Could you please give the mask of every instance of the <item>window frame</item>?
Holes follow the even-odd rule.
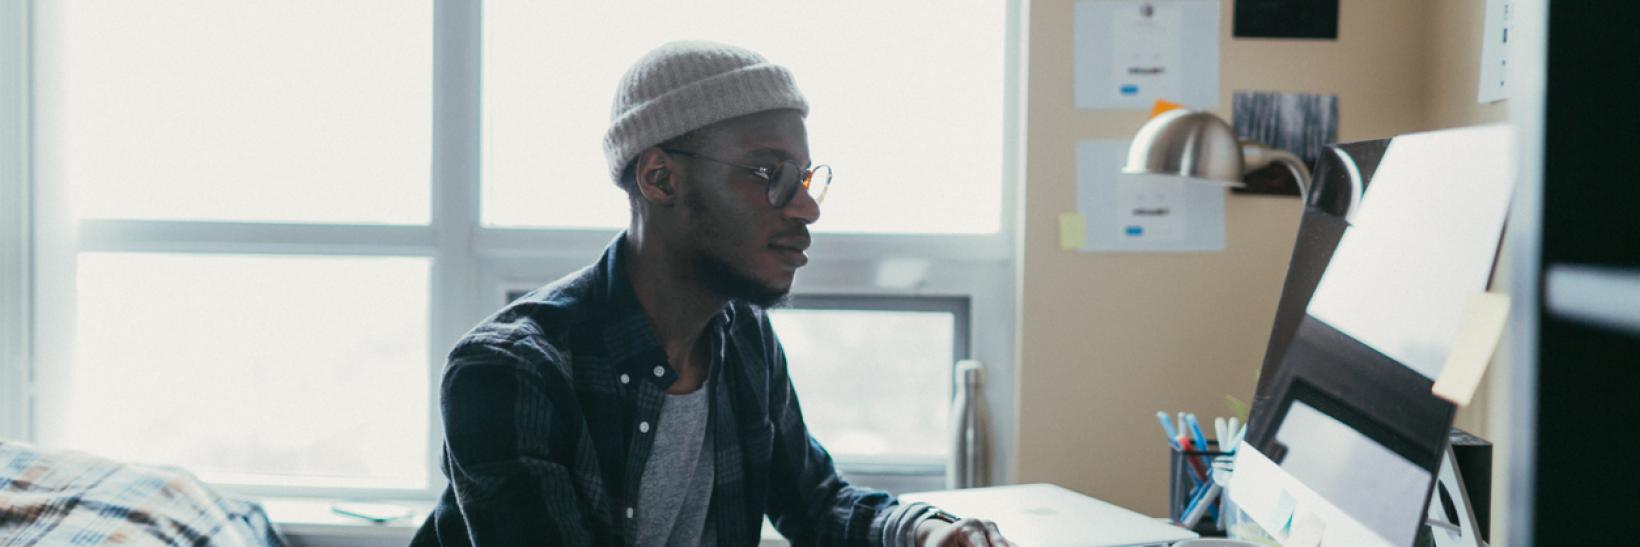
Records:
[[[30,428],[31,383],[29,362],[32,314],[32,202],[30,178],[32,153],[30,145],[32,79],[30,50],[32,22],[29,2],[18,0],[0,1],[0,84],[0,146],[0,280],[0,302],[11,304],[0,305],[0,401],[14,402],[0,405],[0,439],[30,439],[32,435]]]
[[[0,213],[18,220],[0,222],[0,270],[19,279],[0,286],[0,298],[21,304],[0,313],[0,397],[0,437],[32,439],[42,417],[31,412],[39,371],[64,365],[71,338],[51,338],[41,331],[68,332],[72,327],[75,258],[80,252],[105,251],[431,257],[427,396],[437,401],[446,352],[461,335],[499,307],[497,296],[512,288],[533,287],[591,263],[618,232],[614,229],[492,228],[481,225],[481,5],[479,0],[432,0],[431,217],[425,226],[96,219],[74,221],[66,210],[66,189],[50,184],[51,173],[41,174],[34,144],[41,132],[35,97],[50,92],[31,69],[51,60],[34,45],[34,1],[0,0],[0,26],[12,37],[0,44],[0,76],[16,79],[16,89],[0,90],[0,118],[9,122],[0,134],[0,158],[19,159],[16,170],[0,170]],[[849,298],[887,302],[946,295],[969,299],[967,354],[988,366],[986,399],[993,421],[990,452],[995,483],[1012,481],[1015,368],[1014,330],[1017,299],[1018,216],[1024,141],[1024,1],[1008,0],[1004,37],[1004,101],[1000,231],[971,235],[822,233],[816,236],[810,263],[793,286],[799,300]],[[439,467],[443,435],[439,404],[429,404],[425,489],[372,489],[223,485],[224,490],[248,496],[371,499],[433,499],[447,486]],[[890,466],[843,465],[851,477],[906,475]]]

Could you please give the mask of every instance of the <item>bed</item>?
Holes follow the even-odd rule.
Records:
[[[129,545],[285,546],[285,540],[275,531],[262,508],[253,502],[222,496],[184,470],[122,463],[77,452],[45,451],[24,443],[0,441],[0,546]]]

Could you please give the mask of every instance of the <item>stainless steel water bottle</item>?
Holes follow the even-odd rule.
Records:
[[[987,485],[989,474],[987,451],[988,443],[987,433],[988,417],[985,411],[982,372],[982,365],[978,361],[964,360],[956,365],[954,374],[955,392],[952,402],[950,418],[952,423],[952,444],[947,472],[947,488],[969,488]]]

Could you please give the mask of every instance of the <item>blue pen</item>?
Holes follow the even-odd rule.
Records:
[[[1210,486],[1202,490],[1197,494],[1193,496],[1185,509],[1181,524],[1187,528],[1194,528],[1213,506],[1212,502],[1220,493],[1223,487],[1209,481]]]
[[[1178,432],[1165,411],[1158,411],[1156,415],[1158,420],[1166,435],[1168,443],[1175,450],[1181,449],[1177,441],[1178,436]]]
[[[1199,450],[1205,452],[1211,450],[1199,425],[1196,415],[1192,413],[1186,415],[1187,421],[1191,435]],[[1211,458],[1205,455],[1201,457],[1206,468],[1211,469]]]
[[[1181,439],[1174,445],[1179,447],[1181,458],[1185,458],[1184,453],[1187,449],[1181,445],[1188,444],[1193,441],[1189,439],[1188,429],[1186,419],[1186,413],[1181,411],[1177,413],[1177,427],[1169,430],[1176,434],[1175,438]],[[1191,479],[1193,484],[1202,485],[1207,477],[1199,477],[1194,473],[1186,473]],[[1202,447],[1195,447],[1195,450],[1202,450]],[[1181,462],[1188,463],[1185,459],[1181,459]],[[1165,418],[1165,416],[1159,415],[1159,418]],[[1182,432],[1182,437],[1176,435]]]
[[[1196,506],[1198,501],[1205,493],[1211,489],[1212,481],[1208,480],[1197,484],[1188,494],[1186,497],[1184,506],[1180,508],[1180,513],[1179,522],[1184,522],[1185,518]]]

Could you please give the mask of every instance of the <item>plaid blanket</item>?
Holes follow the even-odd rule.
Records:
[[[165,545],[284,546],[283,540],[272,527],[262,508],[254,503],[221,497],[187,472],[177,469],[123,464],[76,452],[45,452],[25,444],[0,441],[0,545]]]

